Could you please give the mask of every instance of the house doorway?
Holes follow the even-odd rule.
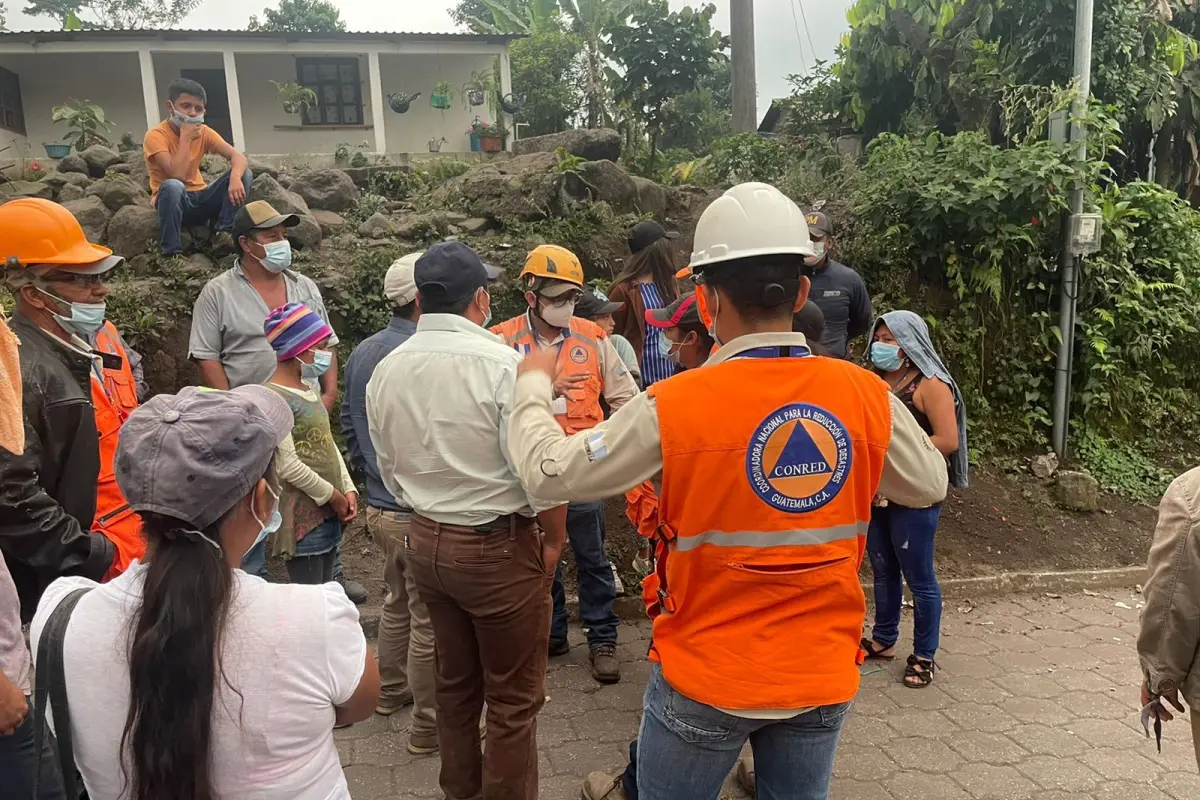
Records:
[[[223,137],[228,143],[233,143],[232,127],[225,74],[223,69],[182,69],[180,77],[198,82],[206,90],[207,102],[205,120],[206,124]]]

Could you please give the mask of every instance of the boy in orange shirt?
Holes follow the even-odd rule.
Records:
[[[198,82],[180,78],[172,81],[168,87],[168,119],[148,131],[144,139],[143,147],[153,201],[157,209],[160,222],[160,249],[165,256],[182,253],[181,230],[183,225],[204,225],[216,220],[216,230],[232,243],[229,233],[235,212],[245,201],[253,179],[246,157],[238,152],[215,131],[203,123],[206,106],[206,91]],[[210,185],[206,184],[200,172],[201,159],[208,154],[218,155],[230,160],[231,170]]]

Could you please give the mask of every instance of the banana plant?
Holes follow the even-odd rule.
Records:
[[[624,21],[630,14],[634,0],[561,0],[563,9],[573,20],[572,30],[582,39],[585,52],[584,92],[587,106],[587,126],[593,129],[610,123],[609,101],[605,77],[607,61],[603,51],[609,27]]]
[[[480,0],[489,13],[491,20],[482,19],[478,17],[468,17],[468,24],[479,33],[529,35],[548,29],[559,12],[559,0]]]

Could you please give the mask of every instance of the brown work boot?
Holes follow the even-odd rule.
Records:
[[[606,773],[597,771],[589,774],[583,785],[581,795],[582,800],[629,800],[628,796],[624,790],[620,777],[614,778]]]
[[[414,732],[410,733],[407,748],[410,753],[414,755],[431,755],[436,754],[439,750],[439,745],[436,731],[431,731],[422,733]]]
[[[615,645],[605,644],[590,649],[590,659],[592,676],[598,682],[604,684],[614,684],[620,681],[620,667],[616,655]]]
[[[753,755],[749,755],[739,760],[737,768],[737,779],[741,787],[752,796],[756,796],[756,789],[754,759]]]
[[[406,691],[396,698],[386,698],[380,697],[374,713],[384,716],[389,716],[406,707],[413,704],[413,696],[411,691]]]

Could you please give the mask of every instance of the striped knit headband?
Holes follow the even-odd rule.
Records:
[[[301,303],[289,303],[272,311],[268,316],[264,325],[264,332],[267,340],[276,353],[278,362],[289,361],[333,335],[331,327],[313,310]]]

